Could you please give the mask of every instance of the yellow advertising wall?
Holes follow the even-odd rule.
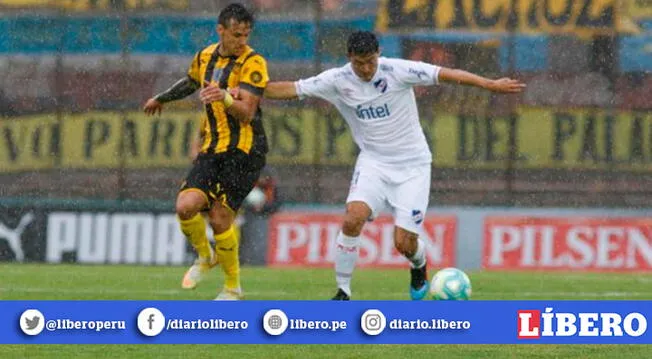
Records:
[[[168,114],[160,117],[148,117],[139,113],[131,113],[124,116],[117,113],[108,113],[99,112],[74,115],[65,115],[59,119],[53,115],[26,116],[17,118],[0,120],[0,171],[5,172],[52,168],[118,168],[123,160],[127,168],[186,166],[189,162],[188,152],[195,130],[197,114],[193,112]]]
[[[594,109],[560,110],[545,108],[521,108],[514,117],[484,117],[444,114],[422,121],[426,137],[434,154],[434,166],[449,168],[494,169],[506,168],[511,158],[514,168],[533,169],[612,169],[642,171],[652,171],[652,117],[649,113],[615,112]],[[52,115],[28,116],[10,119],[0,119],[0,172],[11,172],[58,168],[114,168],[189,167],[189,145],[196,132],[198,117],[195,112],[168,113],[158,117],[148,117],[139,113],[118,114],[98,112],[74,115],[65,115],[59,119]],[[311,108],[270,108],[265,111],[264,120],[270,148],[268,162],[274,164],[329,164],[352,165],[358,152],[343,120],[333,111],[326,112]],[[510,140],[514,143],[514,151],[510,152]]]
[[[435,2],[428,0],[405,0],[399,1],[381,0],[377,16],[377,29],[382,32],[389,29],[412,28],[416,27],[445,30],[484,31],[502,32],[508,30],[508,19],[516,19],[516,31],[526,33],[589,33],[618,31],[621,23],[620,17],[627,14],[629,2],[638,0],[514,0],[440,0]],[[397,9],[390,8],[398,3],[403,6]]]

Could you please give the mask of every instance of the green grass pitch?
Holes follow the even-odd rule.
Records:
[[[326,358],[592,358],[652,358],[652,345],[597,346],[577,345],[529,345],[341,345],[332,346],[318,345],[39,345],[20,345],[0,346],[0,358],[212,358]],[[175,267],[103,266],[4,264],[0,266],[0,300],[208,300],[214,298],[223,280],[217,270],[199,287],[191,292],[180,289],[180,281],[185,268]],[[491,300],[514,299],[535,300],[539,299],[562,300],[652,300],[652,274],[613,274],[565,273],[469,272],[473,287],[473,299]],[[247,299],[262,300],[319,300],[328,298],[334,293],[332,269],[275,269],[250,267],[242,269],[242,281]],[[357,270],[353,278],[354,300],[407,300],[408,270],[365,270]]]

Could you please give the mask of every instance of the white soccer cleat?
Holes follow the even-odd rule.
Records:
[[[182,289],[195,289],[198,284],[202,281],[204,274],[208,272],[210,269],[207,265],[199,263],[195,263],[187,270],[182,280]]]
[[[218,295],[214,300],[217,301],[233,301],[242,300],[244,297],[241,289],[240,288],[236,289],[230,289],[224,288]]]
[[[195,262],[186,272],[182,280],[182,289],[195,289],[197,286],[203,279],[206,273],[207,273],[214,267],[218,264],[216,255],[211,246],[211,260],[207,262],[206,260],[198,259]]]

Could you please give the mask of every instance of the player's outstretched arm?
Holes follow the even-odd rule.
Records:
[[[294,99],[298,98],[295,83],[290,81],[281,81],[279,82],[269,82],[264,92],[264,97],[268,99],[279,100],[285,100]]]
[[[509,78],[491,79],[480,76],[463,70],[446,68],[441,68],[439,75],[439,81],[474,86],[500,93],[517,93],[522,92],[526,85],[523,83],[517,80]]]
[[[181,99],[186,97],[192,94],[199,88],[199,84],[194,81],[187,76],[178,81],[171,87],[165,91],[149,99],[142,108],[147,115],[160,114],[164,103]]]

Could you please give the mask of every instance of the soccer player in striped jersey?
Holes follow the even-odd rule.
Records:
[[[182,184],[176,199],[176,212],[182,230],[198,254],[198,258],[183,277],[182,288],[194,289],[209,270],[219,263],[225,275],[224,287],[216,299],[221,300],[237,300],[243,297],[240,281],[239,250],[239,239],[233,225],[236,214],[244,199],[253,188],[266,161],[267,142],[261,119],[260,100],[269,79],[265,58],[246,45],[254,23],[253,15],[241,4],[230,4],[219,13],[217,29],[219,42],[211,45],[196,53],[185,76],[169,89],[148,100],[144,106],[144,111],[149,114],[160,113],[165,103],[184,98],[200,90],[200,98],[204,106],[200,127],[200,149],[191,169]],[[206,224],[201,211],[208,211],[209,223],[215,234],[215,248],[211,247],[206,235]],[[228,91],[232,88],[239,88],[239,96],[235,99]]]

